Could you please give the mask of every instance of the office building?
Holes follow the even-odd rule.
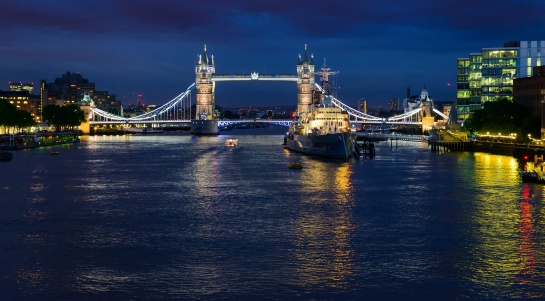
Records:
[[[545,49],[545,41],[513,41],[504,43],[503,47],[497,48],[483,48],[480,53],[471,53],[468,58],[458,58],[457,63],[457,113],[459,120],[464,120],[468,118],[472,112],[481,108],[483,103],[503,99],[513,100],[513,79],[522,78],[532,76],[532,67],[541,66],[544,55],[542,50]]]

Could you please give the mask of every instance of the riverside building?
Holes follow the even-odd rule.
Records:
[[[512,41],[504,43],[503,47],[497,48],[483,48],[480,53],[470,53],[468,58],[459,58],[457,61],[457,95],[456,99],[457,105],[456,110],[460,122],[468,118],[472,112],[481,108],[482,104],[488,101],[495,101],[505,98],[513,102],[513,80],[517,78],[532,77],[532,67],[541,66],[544,57],[545,41]]]
[[[23,110],[29,112],[33,118],[36,122],[40,122],[39,101],[39,96],[31,94],[29,90],[13,90],[10,86],[10,91],[4,91],[0,90],[0,99],[4,99],[14,106],[19,110]]]
[[[55,79],[53,83],[48,83],[44,80],[41,81],[40,92],[41,103],[43,106],[50,105],[57,105],[78,104],[87,94],[93,101],[95,106],[105,111],[117,113],[120,114],[121,102],[116,100],[116,96],[105,91],[95,91],[95,83],[91,82],[80,74],[67,72],[60,77]]]
[[[545,66],[538,66],[533,68],[533,75],[530,77],[514,79],[513,89],[514,93],[513,101],[521,104],[530,109],[530,112],[533,112],[534,116],[538,116],[541,117],[541,140],[545,139],[545,70]]]

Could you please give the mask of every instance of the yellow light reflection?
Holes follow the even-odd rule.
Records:
[[[309,209],[300,211],[296,233],[297,239],[295,243],[294,255],[296,259],[296,271],[297,283],[303,286],[317,288],[332,288],[341,289],[347,287],[348,278],[355,274],[354,253],[350,241],[354,227],[352,223],[352,211],[354,204],[353,190],[350,179],[352,171],[350,165],[335,166],[324,162],[314,161],[311,166],[306,165],[304,174],[301,183],[305,203],[303,207]],[[332,198],[323,196],[330,196],[331,190],[336,195]]]
[[[213,189],[221,186],[219,177],[221,176],[219,159],[218,154],[219,150],[216,148],[212,148],[202,152],[202,155],[196,157],[192,165],[195,177],[193,181],[195,185],[194,188],[198,195],[205,196],[216,197],[220,196],[220,189]],[[219,143],[218,137],[202,137],[208,140],[198,142],[207,145],[217,146]]]
[[[521,183],[517,160],[512,157],[480,153],[475,153],[475,178],[476,186],[483,190],[479,195],[481,197],[475,205],[472,220],[476,242],[473,250],[469,250],[474,258],[471,268],[473,273],[472,281],[488,287],[500,289],[528,279],[528,274],[535,274],[535,248],[532,236],[533,231],[532,220],[532,205],[527,201],[531,199],[531,193],[527,184],[523,184],[522,189],[513,189],[513,187],[520,187]]]

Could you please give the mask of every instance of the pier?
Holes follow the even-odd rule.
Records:
[[[75,143],[80,141],[79,133],[75,132],[63,132],[61,133],[51,133],[29,134],[16,134],[0,135],[0,150],[16,150],[49,146],[64,144]]]
[[[375,151],[374,144],[369,142],[370,141],[356,141],[355,147],[357,156],[360,157],[367,157],[372,159],[375,155]]]
[[[428,141],[428,145],[432,151],[439,152],[458,152],[471,151],[472,147],[471,142],[457,141]]]

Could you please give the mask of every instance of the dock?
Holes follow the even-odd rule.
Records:
[[[369,142],[370,141],[362,141],[358,140],[355,145],[356,155],[359,157],[365,157],[374,158],[375,154],[375,151],[374,144]]]
[[[0,135],[0,150],[17,150],[65,144],[76,143],[80,141],[79,134],[78,132],[56,132],[54,133],[23,134],[12,134]]]
[[[459,141],[428,141],[428,145],[431,149],[432,151],[439,152],[463,152],[472,150],[472,144],[471,142]]]

